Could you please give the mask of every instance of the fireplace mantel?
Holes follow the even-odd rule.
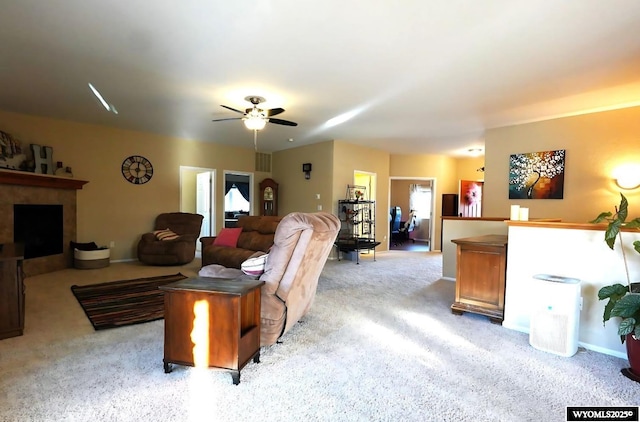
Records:
[[[85,181],[71,178],[17,171],[7,170],[0,170],[0,184],[19,185],[64,189],[81,189],[89,181]]]

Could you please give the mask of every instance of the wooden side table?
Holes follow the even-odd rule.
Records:
[[[240,371],[252,358],[255,363],[259,363],[260,345],[261,280],[253,280],[202,278],[190,278],[159,287],[164,293],[165,332],[164,347],[164,369],[166,374],[172,371],[172,364],[189,366],[217,368],[231,372],[233,382],[236,386],[240,381]]]
[[[485,235],[473,237],[456,239],[451,240],[457,245],[457,266],[455,302],[451,305],[451,309],[454,314],[460,315],[464,312],[470,312],[488,316],[491,322],[501,324],[504,318],[504,305],[506,273],[507,235]]]

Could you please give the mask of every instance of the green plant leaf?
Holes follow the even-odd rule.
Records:
[[[636,327],[636,320],[633,318],[626,318],[621,321],[621,322],[619,326],[618,333],[618,335],[622,336],[626,336],[626,335],[634,332]],[[624,339],[622,339],[623,344],[624,343]]]
[[[590,223],[600,223],[606,220],[607,222],[608,220],[608,218],[612,216],[612,213],[610,212],[603,212],[596,217],[596,219],[590,221]]]
[[[605,231],[605,241],[609,247],[613,250],[617,236],[618,236],[622,222],[616,219],[610,222],[607,227]]]
[[[603,300],[607,298],[611,298],[616,297],[616,301],[626,294],[628,290],[627,287],[617,282],[616,284],[608,286],[604,286],[599,290],[598,295],[599,300]]]
[[[623,223],[626,219],[628,215],[628,202],[625,196],[621,193],[620,196],[621,196],[621,200],[619,206],[617,210],[617,214],[616,218]]]
[[[640,241],[634,241],[633,245],[635,250],[636,250],[636,252],[640,253]]]
[[[627,228],[633,228],[635,229],[640,228],[640,218],[636,218],[626,223],[625,226]]]
[[[606,322],[610,320],[611,316],[611,312],[613,308],[615,305],[616,301],[612,299],[610,299],[605,306],[603,313],[603,324],[604,326]]]
[[[612,311],[614,307],[618,300],[627,294],[627,288],[621,284],[617,283],[617,284],[606,286],[600,289],[598,293],[599,300],[610,299],[605,306],[603,314],[603,325],[610,320]]]
[[[611,312],[611,316],[617,316],[623,318],[636,320],[632,318],[636,313],[640,312],[640,294],[630,293],[623,297],[618,300],[615,304]]]

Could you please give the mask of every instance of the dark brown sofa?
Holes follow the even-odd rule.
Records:
[[[237,227],[243,228],[235,248],[222,246],[212,245],[216,237],[201,237],[202,263],[202,267],[213,264],[218,264],[228,268],[241,268],[241,264],[257,251],[268,252],[274,242],[274,236],[278,225],[283,217],[279,216],[246,216],[238,218]]]
[[[186,264],[194,260],[197,240],[200,234],[203,216],[199,214],[176,212],[164,213],[157,216],[154,225],[154,230],[160,230],[169,229],[179,235],[176,239],[168,240],[159,240],[153,232],[143,234],[137,246],[137,252],[139,261],[149,265],[181,265]]]

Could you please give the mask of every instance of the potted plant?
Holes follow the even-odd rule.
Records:
[[[627,258],[624,247],[621,247],[627,285],[623,285],[619,283],[602,287],[598,293],[599,300],[608,299],[603,315],[603,325],[613,317],[621,318],[618,330],[622,344],[626,342],[627,354],[631,368],[624,368],[621,372],[626,376],[640,383],[640,282],[632,283],[630,279]],[[602,212],[592,223],[608,222],[605,232],[605,242],[613,250],[617,239],[623,244],[621,228],[640,228],[640,218],[635,218],[627,222],[628,212],[628,201],[622,193],[620,203],[615,209],[615,212]],[[640,254],[640,241],[633,241],[634,250]]]

